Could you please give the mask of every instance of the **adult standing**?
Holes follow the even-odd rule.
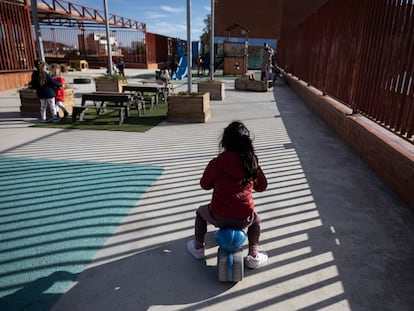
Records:
[[[124,72],[125,66],[125,64],[122,58],[120,58],[117,64],[117,67],[120,75],[125,76]]]
[[[208,76],[210,76],[210,52],[207,52],[204,56],[203,73],[204,76],[205,74],[205,70],[208,69]]]
[[[204,77],[204,70],[203,72],[204,66],[204,55],[199,55],[197,59],[197,72],[198,76],[199,76],[203,75]]]
[[[176,72],[179,67],[178,58],[178,57],[176,54],[171,60],[171,61],[168,68],[170,73],[170,77],[175,80],[176,78]]]
[[[272,58],[274,53],[272,48],[269,46],[267,42],[265,42],[264,45],[264,49],[262,55],[261,77],[261,81],[266,80],[269,75],[269,70],[271,71]]]
[[[44,61],[40,60],[35,60],[35,66],[36,70],[32,72],[31,83],[31,87],[35,89],[40,101],[40,110],[41,122],[47,122],[46,115],[46,110],[48,105],[53,117],[53,122],[58,122],[59,120],[56,109],[55,100],[56,93],[54,88],[61,88],[62,84],[54,80],[49,73],[46,72],[46,65]]]

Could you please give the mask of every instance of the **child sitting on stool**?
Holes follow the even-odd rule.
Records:
[[[260,192],[265,190],[267,186],[267,180],[259,165],[257,156],[255,154],[249,131],[241,121],[234,121],[225,128],[220,145],[223,150],[218,156],[210,161],[206,168],[200,181],[201,187],[206,190],[214,189],[210,204],[199,207],[196,213],[195,226],[195,239],[187,242],[187,249],[195,258],[200,259],[204,258],[204,237],[207,231],[208,222],[220,228],[244,229],[248,226],[247,233],[249,244],[249,251],[246,260],[247,267],[255,269],[268,260],[267,254],[259,252],[258,246],[259,242],[261,217],[254,211],[254,203],[251,192],[255,190]]]

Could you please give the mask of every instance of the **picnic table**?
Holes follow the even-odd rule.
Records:
[[[106,102],[110,102],[113,103],[118,106],[122,106],[125,102],[126,103],[128,104],[132,101],[132,96],[136,95],[132,93],[107,92],[92,92],[90,93],[86,93],[82,94],[82,97],[81,106],[84,106],[87,101],[93,101],[95,105],[97,101],[98,102],[102,102],[100,106],[104,106]]]
[[[73,106],[72,118],[72,122],[76,121],[78,115],[81,122],[87,109],[96,109],[97,114],[101,114],[102,111],[106,109],[111,110],[115,110],[119,112],[119,125],[123,124],[125,117],[129,117],[129,111],[131,102],[133,102],[135,94],[133,93],[106,92],[93,92],[82,94],[81,106]],[[92,101],[94,105],[87,105],[86,102],[88,101]],[[107,106],[106,103],[108,102],[112,103],[116,106]],[[126,103],[126,107],[122,106]]]

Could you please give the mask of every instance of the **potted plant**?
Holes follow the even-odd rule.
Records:
[[[198,93],[179,92],[181,93],[170,94],[168,97],[168,104],[167,121],[194,122],[205,122],[209,119],[211,115],[210,106],[210,92],[202,93],[196,92]]]
[[[202,93],[209,92],[210,94],[210,100],[224,100],[225,96],[225,83],[222,81],[218,80],[214,80],[208,79],[209,80],[202,81],[198,83],[198,92]]]
[[[122,86],[127,84],[128,82],[127,78],[125,76],[121,75],[114,73],[116,74],[105,74],[101,76],[99,76],[94,79],[95,81],[95,85],[96,91],[109,92],[122,92]]]
[[[18,90],[21,104],[20,109],[22,116],[33,117],[40,117],[40,101],[36,93],[35,89],[31,88],[30,84],[25,88]],[[75,104],[74,91],[71,85],[66,84],[65,89],[65,100],[64,105],[70,115],[72,112],[72,108]],[[47,113],[50,118],[50,109],[46,109]]]

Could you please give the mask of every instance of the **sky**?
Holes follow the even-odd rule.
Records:
[[[147,28],[147,32],[150,32],[171,37],[183,39],[187,39],[187,0],[107,0],[108,12],[145,23]],[[192,41],[198,40],[205,27],[204,20],[210,12],[211,0],[191,0],[191,30]],[[71,2],[91,8],[104,11],[104,0],[72,0]]]

